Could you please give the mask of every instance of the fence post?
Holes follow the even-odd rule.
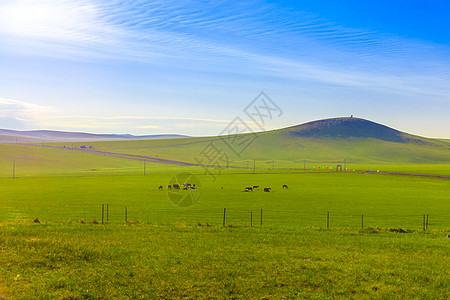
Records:
[[[425,231],[426,230],[425,227],[425,213],[423,216],[423,230]]]
[[[125,223],[127,223],[127,207],[125,207]]]
[[[361,227],[363,228],[364,227],[364,223],[363,214],[362,215],[361,223],[362,221],[361,225],[362,223]]]
[[[250,212],[251,222],[251,228],[252,226],[252,211]]]
[[[225,227],[226,215],[226,208],[224,208],[223,221],[223,227]]]
[[[426,228],[428,231],[428,215],[427,213],[426,222]]]
[[[263,223],[263,209],[261,209],[260,218],[260,224],[262,227]]]
[[[104,204],[102,204],[102,224],[104,224]]]
[[[329,229],[329,212],[327,212],[327,229]]]

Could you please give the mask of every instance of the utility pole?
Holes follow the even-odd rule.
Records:
[[[144,177],[146,174],[146,160],[144,160]]]

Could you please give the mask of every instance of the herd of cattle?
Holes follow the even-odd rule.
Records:
[[[183,183],[183,190],[194,189],[196,189],[196,185],[195,184]],[[244,192],[251,192],[257,190],[259,190],[259,186],[258,186],[254,185],[256,186],[251,186],[247,187],[242,191]],[[180,190],[181,188],[178,184],[174,184],[172,185],[168,185],[168,189],[175,189]],[[264,192],[270,192],[272,188],[270,187],[265,187],[267,188],[263,188]],[[165,188],[161,185],[159,185],[158,189],[161,190]],[[283,185],[282,189],[288,189],[288,187],[287,185]]]
[[[179,190],[181,189],[185,190],[192,189],[196,189],[196,184],[184,183],[183,184],[183,188],[180,187],[179,184],[168,185],[168,189],[175,189]],[[161,184],[158,188],[160,190],[164,188]]]
[[[259,190],[259,186],[249,186],[251,187],[247,187],[242,191],[245,192],[251,192],[255,190]],[[272,188],[268,187],[264,188],[263,187],[264,192],[270,192]],[[283,185],[283,189],[288,189],[288,186],[287,185]]]

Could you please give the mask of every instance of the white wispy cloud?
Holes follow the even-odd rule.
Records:
[[[54,107],[44,106],[28,102],[11,99],[0,98],[0,117],[7,118],[13,118],[20,121],[28,122],[32,122],[40,118],[44,118],[51,114],[58,112]]]
[[[406,97],[422,96],[424,100],[448,106],[448,98],[450,94],[450,62],[448,58],[449,49],[442,46],[416,41],[359,28],[349,28],[306,12],[294,12],[285,10],[278,4],[265,1],[185,1],[167,0],[163,1],[37,0],[1,0],[0,5],[0,50],[10,47],[10,51],[75,60],[89,60],[96,63],[102,59],[139,62],[147,66],[158,66],[179,81],[186,80],[186,74],[180,75],[173,70],[183,70],[210,80],[208,74],[213,74],[211,81],[219,81],[226,76],[238,78],[256,78],[259,84],[270,84],[276,79],[288,80],[285,86],[299,82],[313,83],[314,87],[340,86],[356,91],[373,91]],[[21,108],[17,109],[15,117],[24,119],[26,115],[43,126],[90,127],[136,126],[142,128],[146,126],[160,126],[163,121],[188,121],[179,124],[193,127],[208,124],[221,124],[229,121],[204,118],[183,118],[171,116],[58,116]],[[436,51],[443,53],[441,57],[437,57]]]
[[[196,121],[200,121],[216,123],[227,123],[231,121],[229,120],[212,119],[206,118],[184,117],[159,116],[88,116],[74,115],[70,116],[66,115],[64,116],[52,116],[47,118],[52,119],[59,119],[64,120],[62,119],[73,118],[83,120],[89,119],[98,120],[181,120]]]
[[[112,1],[108,2],[93,0],[42,0],[38,1],[16,0],[5,0],[0,3],[0,34],[7,36],[13,36],[34,41],[39,40],[44,48],[42,55],[61,56],[63,51],[72,59],[85,59],[85,56],[135,60],[153,64],[163,64],[179,67],[182,60],[184,68],[199,69],[207,72],[211,64],[220,71],[286,77],[293,79],[305,79],[336,85],[401,90],[413,93],[425,91],[424,84],[413,75],[403,73],[387,77],[367,68],[367,59],[384,59],[392,56],[394,62],[407,53],[413,54],[426,46],[366,30],[345,27],[304,12],[293,14],[263,2],[239,3],[228,1]],[[339,57],[346,51],[352,53],[354,58],[363,61],[362,66],[346,65],[349,61],[331,62],[314,60],[314,55],[328,53],[330,57]],[[447,80],[446,74],[435,76],[435,71],[428,81],[433,82],[440,78]],[[440,85],[436,93],[442,90],[445,95],[449,92]],[[29,51],[35,51],[36,43]],[[392,86],[393,78],[396,84]]]
[[[222,127],[231,120],[225,120],[197,117],[155,116],[98,116],[76,115],[61,115],[56,108],[36,104],[20,100],[0,98],[0,118],[8,118],[22,123],[24,127],[31,128],[48,128],[69,130],[80,129],[89,129],[118,130],[131,132],[135,129],[163,129],[172,127],[175,128],[196,128],[216,126]],[[171,121],[184,121],[188,122],[181,126],[175,125],[171,125]],[[158,124],[148,124],[149,121]],[[2,124],[0,123],[0,129]]]

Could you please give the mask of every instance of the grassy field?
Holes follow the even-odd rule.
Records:
[[[214,180],[192,167],[164,173],[150,173],[145,176],[48,177],[1,179],[2,208],[0,215],[0,292],[12,299],[46,298],[77,299],[120,298],[316,298],[448,298],[450,285],[448,273],[450,248],[448,242],[450,211],[449,205],[450,183],[449,179],[353,173],[249,174],[224,174]],[[197,171],[203,192],[197,204],[188,208],[177,208],[157,186],[168,182],[173,175],[181,171]],[[92,224],[94,220],[101,223],[101,203],[109,203],[109,224]],[[268,194],[261,191],[241,192],[246,185],[270,186],[274,190]],[[423,231],[423,214],[429,214],[428,230]],[[125,225],[124,206],[128,208],[128,221]],[[223,208],[227,208],[225,228],[223,222]],[[263,225],[259,224],[261,208],[263,212]],[[326,213],[331,212],[328,230]],[[362,229],[361,218],[363,213],[365,224]],[[41,223],[31,222],[37,216]],[[281,189],[285,183],[290,189]],[[251,224],[250,211],[254,216]]]
[[[445,299],[449,297],[449,249],[448,242],[441,232],[399,234],[368,229],[360,230],[332,230],[241,227],[211,227],[182,224],[160,226],[136,224],[122,225],[68,225],[40,224],[32,225],[15,222],[1,224],[0,288],[3,294],[13,299],[100,299],[151,298],[177,299],[184,298],[217,299],[305,299],[353,298],[412,299]]]
[[[335,140],[326,144],[322,141],[301,139],[289,142],[278,135],[271,143],[263,137],[239,157],[230,155],[229,168],[211,168],[214,177],[205,174],[203,167],[147,162],[134,155],[192,162],[196,161],[210,138],[174,140],[93,143],[94,150],[71,150],[62,148],[73,146],[60,143],[41,147],[0,143],[0,296],[8,299],[199,298],[323,299],[328,298],[420,298],[447,299],[450,295],[449,270],[450,198],[450,178],[390,175],[385,172],[450,175],[448,149],[441,145],[410,145],[386,142],[376,143],[370,139],[347,142]],[[187,208],[175,205],[167,187],[172,178],[182,172],[195,174],[198,179],[196,204]],[[127,154],[128,158],[104,155],[91,151],[100,151]],[[349,172],[335,172],[337,163],[346,166]],[[246,186],[260,185],[254,192],[242,192]],[[177,195],[188,196],[192,191],[179,191]],[[273,188],[268,194],[261,190],[266,187]],[[74,149],[85,143],[73,144]]]
[[[175,206],[168,198],[167,189],[159,190],[158,185],[166,185],[176,172],[150,173],[144,176],[47,177],[6,179],[0,180],[0,192],[2,196],[0,219],[39,217],[43,221],[69,221],[101,219],[101,204],[108,204],[109,222],[124,222],[125,218],[124,211],[127,206],[128,219],[155,224],[172,223],[179,221],[198,222],[207,222],[217,225],[222,224],[224,207],[228,209],[228,220],[233,223],[248,224],[250,220],[250,212],[254,214],[255,224],[263,209],[264,224],[282,226],[325,226],[326,216],[330,211],[332,226],[345,227],[358,227],[361,223],[361,215],[366,215],[365,222],[366,226],[399,227],[417,229],[422,228],[422,214],[428,214],[435,229],[447,229],[450,212],[448,203],[450,191],[450,179],[415,177],[378,174],[344,173],[243,174],[226,174],[217,177],[215,181],[209,176],[197,174],[202,186],[202,193],[198,202],[192,207],[181,209]],[[260,189],[250,193],[243,192],[245,187],[259,185]],[[265,187],[271,187],[272,191],[268,193],[261,191]],[[190,166],[184,171],[195,171]],[[283,184],[288,185],[289,189],[282,189]],[[190,191],[179,191],[186,194]]]

